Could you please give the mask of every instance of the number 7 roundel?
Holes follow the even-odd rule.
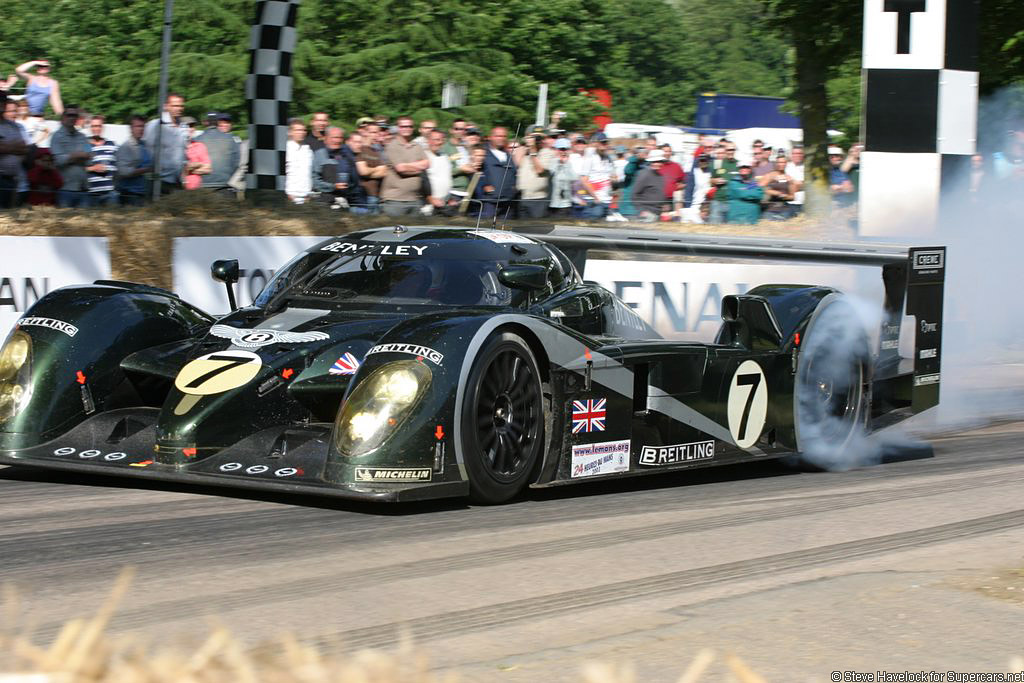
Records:
[[[203,355],[186,364],[179,372],[175,380],[175,387],[186,394],[201,396],[221,393],[244,385],[255,378],[263,364],[260,357],[253,352],[240,350],[227,350]]]
[[[727,410],[729,429],[737,445],[742,448],[748,448],[756,443],[765,425],[768,405],[768,390],[765,375],[759,364],[752,360],[746,360],[737,368],[732,377],[728,395]]]

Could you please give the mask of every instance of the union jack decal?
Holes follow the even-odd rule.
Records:
[[[329,374],[334,375],[352,375],[358,370],[360,363],[358,359],[350,352],[345,352],[342,357],[335,362],[329,370]]]
[[[573,422],[572,433],[605,431],[606,405],[606,399],[573,400],[572,420]]]

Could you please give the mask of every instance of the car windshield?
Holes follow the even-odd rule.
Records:
[[[339,255],[321,252],[300,255],[278,272],[255,301],[257,306],[272,306],[284,300],[305,299],[337,302],[377,304],[385,303],[419,305],[456,306],[508,306],[517,303],[523,293],[515,292],[498,281],[497,274],[503,263],[493,260],[469,260],[462,258],[403,258],[371,253],[355,255]]]

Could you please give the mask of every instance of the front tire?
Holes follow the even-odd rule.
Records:
[[[483,346],[475,361],[469,376],[462,412],[462,440],[466,470],[470,483],[470,499],[476,503],[493,504],[504,502],[515,496],[529,481],[542,450],[544,418],[540,372],[531,350],[522,338],[512,332],[493,335]]]

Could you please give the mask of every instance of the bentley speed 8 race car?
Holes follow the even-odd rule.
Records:
[[[396,226],[355,232],[316,244],[281,268],[251,305],[236,309],[230,287],[238,278],[238,261],[214,261],[213,277],[226,283],[232,311],[218,320],[159,287],[112,281],[59,289],[41,298],[17,323],[0,352],[0,462],[9,465],[385,501],[466,496],[479,503],[503,503],[528,486],[540,487],[856,447],[855,436],[938,403],[944,249],[708,238],[652,231],[549,227],[526,233],[482,229]],[[615,295],[579,275],[590,250],[880,265],[885,289],[883,328],[865,330],[850,300],[833,288],[813,285],[763,285],[722,300],[722,326],[713,344],[665,340]],[[898,356],[902,315],[917,316],[914,359]]]

